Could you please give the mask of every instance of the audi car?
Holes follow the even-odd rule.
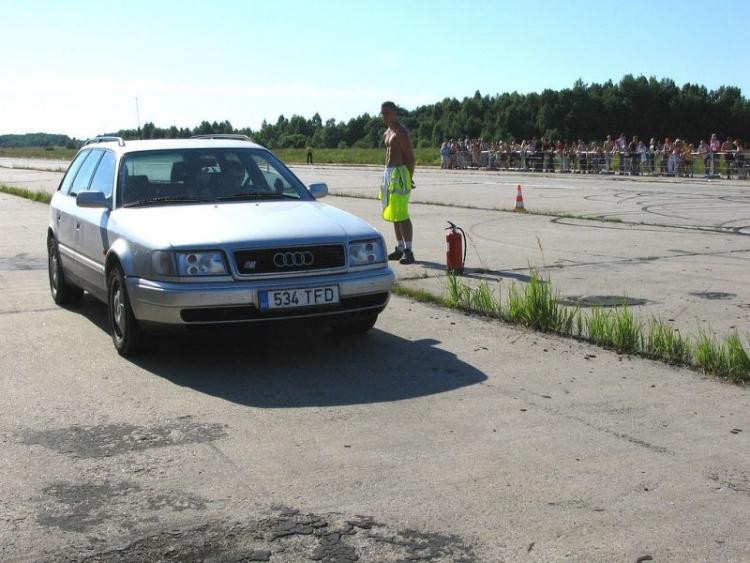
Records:
[[[178,140],[125,141],[117,137],[98,137],[87,142],[74,158],[50,203],[47,239],[49,280],[52,297],[58,305],[73,305],[82,299],[84,291],[106,304],[113,344],[123,357],[143,351],[151,333],[195,326],[258,323],[325,325],[343,333],[363,333],[371,329],[388,302],[395,275],[387,263],[384,240],[374,228],[357,217],[317,201],[328,194],[323,182],[305,186],[272,152],[240,135],[210,135]]]

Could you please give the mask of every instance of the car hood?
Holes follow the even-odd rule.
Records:
[[[261,246],[272,244],[313,244],[329,242],[341,242],[352,239],[380,236],[374,228],[364,221],[348,213],[322,203],[307,201],[284,201],[280,202],[231,202],[198,205],[188,204],[147,207],[121,208],[112,213],[109,227],[119,235],[132,240],[137,240],[145,246],[153,248],[203,248],[244,245]]]

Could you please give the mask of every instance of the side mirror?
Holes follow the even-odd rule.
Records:
[[[99,191],[84,191],[77,194],[76,199],[76,205],[83,208],[101,208],[110,209],[110,206],[109,202],[103,192]]]
[[[309,185],[309,189],[312,195],[316,199],[320,199],[328,195],[328,189],[327,184],[323,183],[314,183]]]

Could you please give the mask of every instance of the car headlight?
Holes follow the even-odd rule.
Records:
[[[223,254],[219,251],[197,251],[193,252],[176,252],[177,274],[180,276],[201,276],[224,275],[228,273]]]
[[[349,245],[349,265],[353,267],[356,266],[362,266],[380,263],[385,261],[383,245],[381,239],[374,239],[365,241],[351,242]]]

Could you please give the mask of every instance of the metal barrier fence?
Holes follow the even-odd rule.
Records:
[[[747,179],[750,175],[750,151],[738,151],[701,153],[695,152],[676,155],[663,152],[629,153],[605,153],[596,151],[578,152],[545,151],[527,152],[517,151],[503,152],[483,151],[479,154],[466,151],[451,154],[443,168],[467,169],[472,168],[485,168],[491,170],[497,170],[594,174],[615,174],[718,178],[723,176],[729,178]]]

